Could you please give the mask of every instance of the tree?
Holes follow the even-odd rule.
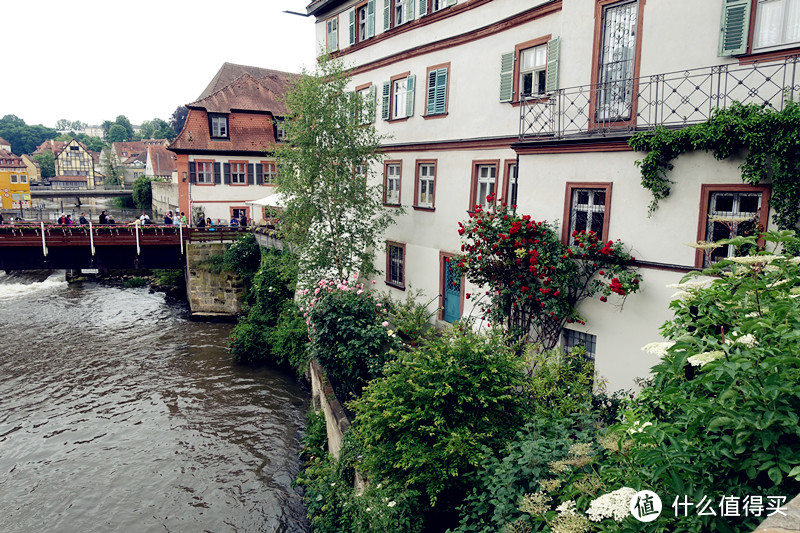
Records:
[[[22,119],[14,115],[6,115],[0,121],[0,136],[8,141],[11,145],[12,152],[19,155],[32,153],[41,143],[47,140],[55,138],[58,134],[56,130],[39,125],[31,126],[26,125]]]
[[[86,123],[79,121],[72,121],[65,119],[59,119],[56,123],[56,129],[60,131],[82,132],[86,129],[87,125]]]
[[[125,128],[126,136],[126,140],[132,140],[135,134],[132,126],[128,118],[124,115],[120,115],[116,117],[116,118],[114,123],[121,126]]]
[[[74,139],[82,143],[89,151],[99,152],[103,150],[107,145],[99,138],[88,135],[84,133],[76,133],[73,131],[57,136],[55,140],[62,141],[69,141]]]
[[[104,183],[110,185],[124,185],[124,168],[120,164],[118,166],[114,151],[109,147],[105,147],[102,152],[101,159],[103,163],[102,167],[105,175]]]
[[[169,122],[169,124],[173,131],[176,137],[182,130],[188,115],[188,108],[185,106],[178,106],[175,110],[171,116]]]
[[[384,230],[392,223],[397,210],[388,211],[382,205],[382,187],[372,178],[375,174],[372,168],[380,159],[379,150],[382,139],[371,124],[365,124],[363,113],[374,114],[374,105],[368,110],[359,95],[346,89],[349,79],[341,60],[322,57],[315,73],[305,73],[285,97],[288,113],[286,122],[287,142],[276,149],[279,161],[278,190],[288,198],[281,225],[286,241],[297,246],[305,282],[331,276],[343,280],[353,273],[369,274],[375,271],[373,260],[375,249],[374,244],[381,241]]]
[[[110,126],[108,137],[108,143],[129,141],[131,138],[128,134],[124,126],[115,123]]]
[[[152,178],[144,176],[140,176],[133,182],[132,191],[133,202],[137,208],[143,210],[152,208],[152,185],[151,187]]]
[[[107,120],[103,121],[103,122],[101,126],[103,131],[103,139],[108,142],[112,141],[109,141],[110,129],[113,124],[111,121]]]
[[[32,158],[40,165],[41,178],[50,178],[55,176],[55,164],[53,152],[47,151],[36,155]]]
[[[142,139],[161,139],[166,138],[170,140],[174,139],[176,135],[168,122],[158,118],[152,119],[154,120],[144,121],[140,127],[140,135]]]

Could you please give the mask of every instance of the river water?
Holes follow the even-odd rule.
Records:
[[[269,369],[254,370],[235,366],[224,348],[231,325],[188,321],[188,308],[145,289],[121,289],[90,283],[67,285],[63,273],[17,276],[0,272],[0,533],[53,532],[304,532],[308,529],[301,500],[290,484],[298,469],[297,450],[310,398],[289,376]]]

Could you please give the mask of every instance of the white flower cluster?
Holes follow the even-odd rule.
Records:
[[[785,256],[775,255],[750,255],[752,256],[733,257],[729,259],[735,263],[749,266],[756,265],[765,265],[770,263],[775,260],[780,259],[785,259]]]
[[[556,507],[556,511],[560,513],[565,513],[576,514],[576,502],[573,500],[567,500]]]
[[[610,493],[602,495],[596,499],[591,501],[587,513],[589,519],[595,522],[601,521],[605,518],[612,518],[618,522],[630,515],[630,503],[633,497],[637,493],[635,489],[628,487],[623,487]]]
[[[633,425],[627,430],[628,434],[640,433],[643,432],[646,427],[654,425],[650,422],[640,423],[640,421],[635,421]]]
[[[668,349],[672,347],[675,343],[675,341],[665,341],[663,342],[653,342],[646,345],[641,348],[641,350],[662,357],[666,356]]]
[[[725,344],[740,344],[745,346],[751,348],[759,344],[755,336],[751,334],[749,334],[738,336],[737,332],[731,332],[731,338],[725,340]]]
[[[693,366],[699,366],[701,367],[708,363],[721,358],[725,356],[724,351],[716,350],[714,351],[704,352],[690,357],[686,360]]]

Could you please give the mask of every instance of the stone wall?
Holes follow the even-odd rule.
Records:
[[[786,504],[786,509],[782,512],[786,514],[777,513],[767,518],[755,531],[755,533],[796,533],[800,532],[800,496],[798,496]]]
[[[315,410],[322,410],[325,416],[329,452],[338,459],[344,434],[350,427],[350,423],[341,404],[335,396],[332,388],[326,377],[323,368],[313,359],[310,365],[310,379],[312,386],[312,398]]]
[[[234,316],[240,312],[245,289],[241,280],[237,275],[224,271],[217,273],[197,267],[198,263],[209,260],[214,256],[223,255],[225,248],[225,243],[187,243],[186,254],[187,261],[186,278],[187,296],[193,316],[220,317]]]

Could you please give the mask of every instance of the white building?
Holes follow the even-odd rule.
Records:
[[[420,289],[431,299],[439,294],[443,320],[473,313],[463,293],[477,291],[463,282],[457,292],[447,289],[447,260],[460,250],[457,222],[490,192],[496,192],[537,220],[558,221],[566,240],[573,229],[599,229],[605,238],[620,239],[632,247],[644,279],[641,291],[627,299],[621,312],[595,299],[582,304],[587,325],[566,331],[565,343],[583,342],[595,354],[597,374],[609,381],[611,390],[632,387],[634,378],[646,376],[656,357],[639,351],[641,346],[658,338],[658,327],[671,316],[667,305],[674,290],[666,287],[700,264],[701,256],[684,243],[716,238],[707,213],[753,214],[762,226],[768,221],[770,185],[743,185],[737,159],[718,161],[706,153],[690,153],[675,160],[672,193],[649,218],[650,193],[640,185],[641,176],[635,162],[646,154],[631,151],[626,143],[633,131],[663,125],[678,126],[705,121],[714,107],[724,107],[734,100],[782,105],[783,88],[795,84],[793,54],[800,53],[800,1],[796,0],[464,0],[316,0],[306,10],[316,18],[318,46],[340,56],[353,68],[352,88],[375,100],[378,131],[393,136],[384,147],[383,177],[387,210],[402,204],[408,212],[386,233],[387,253],[377,263],[386,269],[386,285],[400,297],[407,288]]]

